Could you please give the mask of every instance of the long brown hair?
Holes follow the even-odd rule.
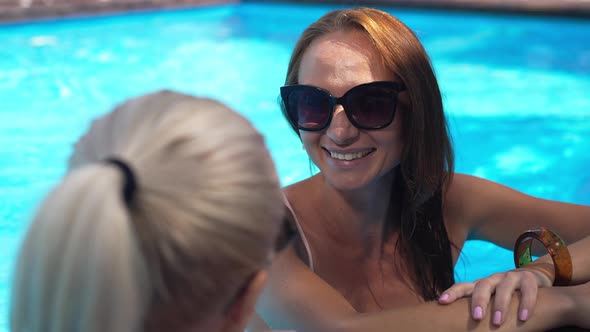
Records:
[[[414,273],[409,277],[424,299],[429,300],[435,299],[441,292],[454,283],[451,244],[443,221],[443,193],[454,172],[454,156],[439,88],[430,60],[418,38],[406,25],[388,13],[373,8],[359,8],[329,12],[305,30],[293,50],[287,73],[286,85],[298,84],[300,63],[304,53],[312,42],[319,37],[332,32],[352,30],[362,31],[374,45],[387,69],[396,74],[407,87],[410,103],[408,111],[404,114],[402,126],[403,147],[400,166],[393,171],[397,173],[390,205],[390,222],[385,225],[383,236],[387,237],[397,230],[400,234],[397,246],[406,268]],[[299,135],[297,128],[292,129]]]

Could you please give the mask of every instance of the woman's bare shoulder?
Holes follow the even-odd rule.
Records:
[[[466,207],[471,200],[477,198],[477,194],[493,188],[499,186],[497,183],[478,177],[466,174],[459,173],[455,173],[449,182],[446,189],[444,198],[447,205],[451,207],[455,207],[459,206]]]
[[[312,195],[315,190],[317,181],[317,174],[316,176],[310,177],[300,181],[287,186],[283,188],[285,195],[292,206],[297,206],[298,207],[303,204],[308,203],[310,199],[313,199],[313,195]]]
[[[444,197],[445,207],[450,208],[454,208],[464,205],[459,203],[461,203],[463,199],[462,198],[465,194],[466,189],[468,189],[472,184],[474,177],[469,175],[459,173],[455,173],[451,179],[447,184],[446,189],[444,193]]]
[[[488,208],[497,208],[499,203],[507,200],[516,202],[529,199],[531,197],[509,187],[493,181],[488,180],[483,178],[465,174],[455,174],[452,180],[449,184],[445,196],[445,200],[449,205],[455,207],[460,206],[465,210],[473,212]]]
[[[486,187],[493,186],[493,182],[478,177],[459,173],[453,175],[452,180],[448,182],[447,187],[444,193],[444,218],[449,232],[454,241],[461,244],[467,237],[468,232],[479,217],[481,213],[481,205],[483,204],[480,193],[486,190]]]

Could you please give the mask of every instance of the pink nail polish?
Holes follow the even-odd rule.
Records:
[[[473,317],[474,319],[481,320],[483,317],[483,310],[480,306],[476,306],[473,311]]]
[[[444,302],[448,300],[449,298],[449,294],[446,293],[442,295],[439,299],[439,301]]]
[[[521,309],[519,316],[519,320],[524,321],[526,321],[528,318],[528,311],[527,309],[523,309],[522,311]]]
[[[499,311],[495,311],[493,319],[493,323],[496,325],[500,325],[502,321],[502,313]]]

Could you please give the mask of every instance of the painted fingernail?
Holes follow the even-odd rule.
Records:
[[[476,306],[473,311],[473,317],[474,319],[481,320],[483,317],[483,310],[480,306]]]
[[[449,298],[449,294],[446,293],[442,295],[439,299],[439,301],[442,301],[443,302],[448,300]]]
[[[502,313],[499,311],[495,311],[493,319],[493,323],[496,325],[501,325],[502,319]]]
[[[528,318],[528,310],[526,309],[524,309],[520,311],[519,316],[519,320],[524,321],[526,321]]]

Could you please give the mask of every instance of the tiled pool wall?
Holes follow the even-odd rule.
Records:
[[[118,12],[189,7],[249,2],[251,0],[0,0],[0,21],[18,21],[42,18],[78,15],[89,15]],[[328,3],[347,3],[355,5],[385,5],[409,7],[491,11],[574,16],[590,18],[590,0],[371,0],[367,1],[357,0],[296,0],[291,2]],[[281,1],[261,0],[265,2],[279,2]]]

